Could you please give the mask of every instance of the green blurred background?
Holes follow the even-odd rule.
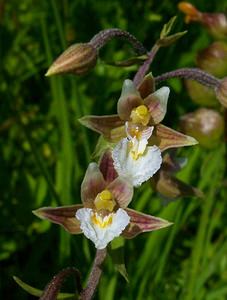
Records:
[[[174,31],[190,30],[186,36],[170,47],[160,50],[152,66],[152,73],[156,75],[181,67],[194,66],[196,52],[208,45],[213,40],[199,24],[185,25],[177,7],[178,1],[139,0],[135,1],[39,0],[0,0],[0,106],[0,205],[1,211],[0,228],[0,294],[2,299],[36,299],[23,291],[13,280],[12,276],[16,275],[31,285],[42,289],[55,273],[68,266],[75,266],[80,269],[85,280],[95,254],[94,246],[82,236],[71,236],[58,226],[38,219],[32,214],[32,210],[44,206],[68,205],[80,202],[80,184],[99,136],[80,125],[77,119],[86,114],[107,114],[116,112],[116,104],[124,78],[133,78],[136,67],[122,69],[109,66],[103,62],[122,60],[133,56],[133,52],[127,43],[112,40],[101,52],[101,58],[94,70],[84,77],[66,76],[45,78],[44,74],[55,58],[72,43],[87,41],[100,30],[115,27],[130,31],[149,49],[158,37],[162,26],[174,15],[179,15]],[[148,183],[136,191],[136,195],[131,207],[174,222],[174,226],[154,233],[144,234],[125,243],[126,264],[130,281],[128,285],[118,273],[108,257],[103,276],[95,299],[105,300],[118,299],[148,299],[221,300],[227,299],[227,203],[225,159],[225,146],[223,142],[210,151],[197,146],[179,150],[179,156],[188,157],[188,164],[179,174],[179,178],[203,190],[205,199],[186,198],[164,205],[162,200],[150,187]],[[178,80],[168,81],[171,90],[167,115],[163,123],[177,129],[180,116],[198,107],[191,101],[182,82]],[[210,1],[200,0],[195,3],[200,10],[213,12],[224,10],[226,1]],[[63,290],[74,291],[74,282],[69,280]]]

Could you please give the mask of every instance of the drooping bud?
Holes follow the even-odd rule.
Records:
[[[218,104],[218,102],[214,91],[211,89],[193,80],[185,80],[186,87],[190,97],[194,103],[198,104],[202,106],[212,107],[216,107]]]
[[[218,143],[220,139],[224,132],[224,121],[222,116],[216,111],[209,109],[201,108],[192,113],[188,113],[181,118],[181,126],[183,131],[187,134],[191,135],[199,141],[199,144],[209,149],[214,148]]]
[[[80,44],[75,44],[71,46],[60,55],[54,62],[47,71],[46,76],[50,76],[52,75],[68,73],[72,74],[81,75],[85,74],[89,71],[96,65],[98,54],[97,50],[91,45],[88,43],[78,43]]]
[[[213,75],[221,78],[227,74],[227,44],[223,42],[214,42],[205,49],[204,49],[198,53],[197,58],[197,63],[198,67],[207,72]]]
[[[227,77],[226,77],[220,81],[220,85],[217,87],[216,92],[216,96],[220,102],[224,107],[227,107]]]

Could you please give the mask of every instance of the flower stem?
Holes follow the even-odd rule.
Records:
[[[95,258],[92,269],[90,273],[87,285],[82,291],[80,295],[80,300],[91,300],[95,292],[101,276],[102,272],[102,265],[106,257],[107,253],[106,247],[105,249],[99,250],[97,250]]]
[[[220,83],[220,80],[206,72],[196,68],[182,68],[176,70],[165,73],[159,76],[155,77],[155,83],[157,84],[161,82],[162,81],[173,78],[178,78],[191,79],[196,81],[208,87],[213,89],[217,87]]]
[[[137,54],[141,55],[147,53],[147,51],[146,49],[141,42],[140,42],[132,35],[128,32],[117,28],[112,28],[110,29],[102,30],[91,39],[89,43],[98,50],[99,50],[109,41],[114,38],[120,38],[125,40],[129,42],[133,47]]]
[[[135,86],[139,86],[139,85],[142,81],[147,72],[148,71],[151,64],[156,54],[160,47],[156,44],[152,47],[151,51],[148,54],[148,58],[144,63],[138,70],[134,77],[133,81],[135,85]]]

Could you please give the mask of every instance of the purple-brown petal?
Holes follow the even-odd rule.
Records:
[[[76,234],[81,233],[80,224],[80,222],[76,219],[75,215],[77,210],[84,207],[80,204],[77,205],[67,206],[58,207],[54,208],[50,207],[44,207],[33,211],[34,214],[38,217],[42,219],[45,219],[53,223],[58,224],[64,227],[65,230],[72,234]]]
[[[116,202],[117,202],[118,206],[122,208],[126,208],[128,206],[132,199],[133,195],[133,187],[126,179],[119,177],[117,178],[107,186],[107,188],[113,195]]]
[[[159,89],[145,99],[144,100],[144,104],[147,106],[150,113],[151,114],[150,125],[154,125],[159,123],[164,119],[167,109],[167,105],[169,94],[169,88],[167,87],[163,87]]]
[[[138,87],[138,90],[142,99],[144,99],[149,95],[154,92],[155,88],[155,84],[154,79],[151,73],[149,73],[149,74],[145,76],[143,80]]]
[[[128,80],[125,80],[122,88],[122,92],[117,104],[117,108],[118,114],[121,119],[125,121],[130,120],[131,111],[138,106],[143,104],[143,101],[135,87],[132,81],[127,79]]]
[[[149,145],[157,145],[160,149],[162,151],[166,150],[166,149],[179,147],[186,146],[194,145],[198,143],[194,138],[183,134],[161,124],[159,124],[155,126],[153,133],[150,139],[149,140]]]
[[[104,152],[103,156],[102,156],[99,164],[99,168],[102,174],[103,174],[104,180],[108,183],[112,182],[112,181],[118,177],[118,175],[113,165],[113,163],[112,154],[110,150],[108,150]]]
[[[81,185],[81,195],[82,203],[83,203],[85,207],[93,208],[94,206],[94,201],[98,193],[102,192],[105,188],[106,187],[106,183],[102,174],[97,164],[95,163],[90,163],[85,174],[83,181]]]
[[[150,215],[144,214],[134,210],[130,209],[125,209],[130,218],[130,223],[123,232],[124,233],[122,235],[126,238],[133,238],[139,234],[144,232],[148,232],[157,230],[171,225],[172,223],[169,222],[163,219],[155,217]]]
[[[87,115],[89,116],[85,116],[79,119],[79,122],[86,127],[94,131],[104,135],[107,139],[110,139],[111,137],[111,130],[124,125],[124,121],[121,120],[118,115],[97,116],[93,115]]]

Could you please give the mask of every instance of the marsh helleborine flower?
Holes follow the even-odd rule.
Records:
[[[167,221],[126,208],[132,199],[133,193],[133,186],[123,178],[118,177],[114,169],[111,154],[108,150],[103,156],[99,166],[95,163],[91,163],[88,168],[81,186],[81,192],[82,204],[55,208],[43,207],[33,212],[39,217],[61,225],[72,234],[77,234],[83,232],[86,237],[92,241],[97,249],[102,249],[106,247],[108,243],[116,237],[121,235],[127,238],[132,238],[143,232],[156,230],[171,225]]]
[[[147,180],[160,168],[161,162],[161,151],[171,148],[195,144],[197,143],[195,139],[180,133],[159,123],[162,121],[166,113],[169,91],[169,87],[163,87],[154,92],[153,91],[154,86],[152,77],[149,73],[144,79],[141,84],[137,89],[131,80],[125,80],[120,97],[117,104],[118,115],[102,116],[86,116],[80,119],[80,122],[87,127],[103,135],[109,142],[117,143],[113,151],[114,166],[119,175],[126,177],[134,186],[138,186],[143,182]]]

